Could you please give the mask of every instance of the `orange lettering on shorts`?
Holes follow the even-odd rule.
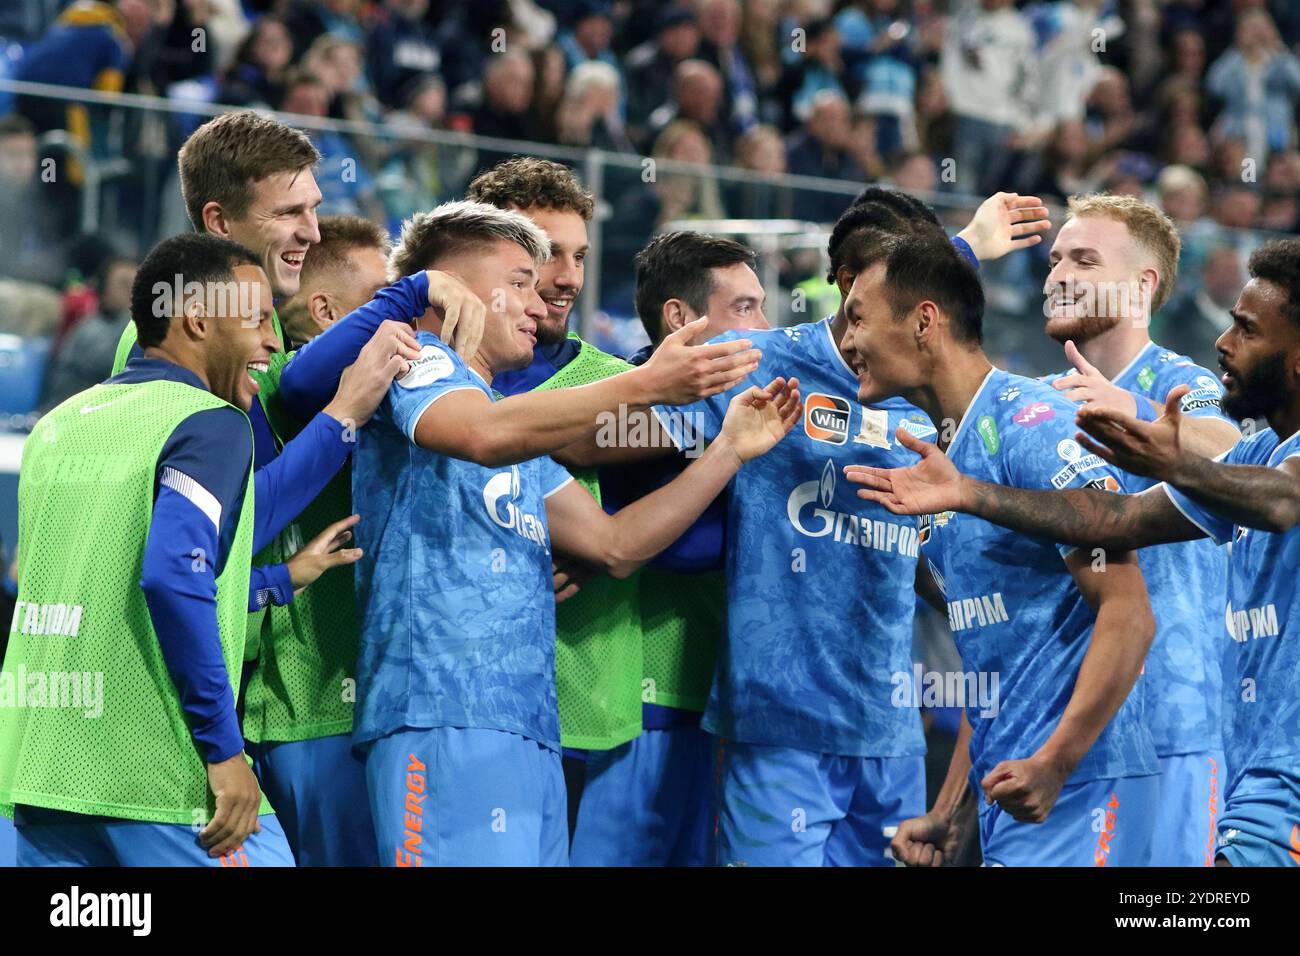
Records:
[[[422,857],[421,853],[423,804],[425,798],[425,776],[426,766],[414,754],[409,753],[406,777],[406,788],[403,838],[401,844],[395,851],[395,862],[397,867],[422,867]]]
[[[1217,790],[1217,763],[1213,757],[1209,757],[1210,769],[1210,789],[1208,803],[1210,821],[1204,865],[1213,868],[1216,854]]]
[[[1290,837],[1291,848],[1288,852],[1293,861],[1300,866],[1300,825],[1293,825]]]
[[[1110,844],[1115,832],[1117,819],[1116,811],[1119,805],[1117,795],[1112,792],[1100,837],[1094,855],[1094,864],[1098,867],[1106,867],[1110,851]]]

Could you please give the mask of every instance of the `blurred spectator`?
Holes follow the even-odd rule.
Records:
[[[375,94],[384,106],[396,108],[402,103],[405,84],[418,82],[424,74],[438,71],[442,64],[442,52],[434,28],[424,19],[429,6],[429,0],[384,0],[382,8],[376,12],[375,20],[368,39],[368,67]]]
[[[1024,13],[1036,32],[1039,85],[1035,126],[1047,132],[1062,121],[1083,119],[1086,99],[1101,75],[1101,65],[1097,53],[1099,46],[1103,49],[1125,33],[1125,24],[1103,0],[1064,0],[1057,2],[1032,4]]]
[[[1216,135],[1244,139],[1248,155],[1261,163],[1271,150],[1288,150],[1295,144],[1294,121],[1295,104],[1300,95],[1300,61],[1283,45],[1271,18],[1264,10],[1255,9],[1242,12],[1238,18],[1234,45],[1211,66],[1206,76],[1206,88],[1225,104],[1216,125]]]
[[[850,78],[846,72],[841,52],[841,40],[832,20],[823,18],[810,21],[802,31],[803,49],[798,59],[787,67],[780,82],[778,93],[782,100],[785,129],[792,130],[809,119],[819,94],[827,91],[837,93],[848,101],[856,90],[850,87]]]
[[[690,59],[677,64],[672,78],[671,99],[653,112],[649,120],[649,128],[653,139],[669,124],[678,119],[691,120],[710,135],[715,161],[724,164],[729,163],[732,150],[732,139],[726,123],[720,119],[723,97],[723,81],[717,69],[702,60]]]
[[[0,117],[0,251],[0,276],[18,278],[54,285],[61,285],[66,266],[65,237],[75,229],[75,207],[62,203],[63,194],[55,189],[44,174],[58,169],[51,164],[42,167],[38,153],[35,129],[30,120],[18,115]]]
[[[1102,153],[1114,150],[1134,148],[1142,123],[1141,115],[1133,108],[1127,76],[1116,67],[1106,66],[1099,71],[1096,82],[1087,98],[1087,116],[1086,125],[1089,137],[1096,152]]]
[[[793,174],[863,182],[868,176],[854,156],[854,133],[848,101],[843,94],[828,89],[820,92],[816,97],[810,117],[804,127],[787,138],[787,169]],[[844,197],[833,194],[810,194],[804,216],[815,221],[833,221],[845,205]]]
[[[218,102],[229,105],[274,108],[284,97],[284,84],[293,56],[293,43],[284,20],[268,15],[259,18],[241,45],[218,93]]]
[[[775,107],[773,94],[782,75],[781,43],[785,40],[779,36],[780,0],[749,0],[742,6],[742,18],[739,39],[741,49],[754,77],[760,98],[760,108],[765,122],[776,122],[779,118],[769,106]]]
[[[773,183],[744,181],[727,183],[725,187],[727,208],[732,217],[788,219],[794,217],[794,193],[789,187]],[[759,124],[740,137],[736,144],[735,163],[738,168],[754,172],[777,175],[787,172],[785,148],[779,129],[771,125]]]
[[[1230,312],[1245,281],[1239,253],[1231,247],[1221,247],[1209,252],[1197,277],[1192,277],[1197,290],[1175,309],[1164,309],[1153,321],[1161,342],[1175,351],[1187,355],[1211,368],[1218,366],[1214,342],[1232,323]]]
[[[1223,186],[1215,196],[1213,202],[1213,219],[1221,226],[1238,229],[1251,229],[1256,227],[1260,209],[1260,196],[1254,189],[1239,183],[1230,183]]]
[[[617,69],[618,61],[610,47],[613,36],[613,25],[607,4],[596,0],[581,0],[576,5],[572,28],[561,33],[558,41],[570,69],[590,61],[599,61]]]
[[[331,130],[307,128],[305,132],[322,155],[316,169],[316,180],[322,195],[319,213],[360,215],[379,220],[385,217],[378,199],[374,180],[356,146],[341,134]],[[287,81],[285,97],[280,109],[284,112],[323,119],[327,118],[329,95],[327,87],[313,74],[301,69],[291,74]]]
[[[702,37],[697,58],[711,64],[721,76],[723,87],[722,116],[734,135],[741,135],[758,122],[758,90],[757,81],[739,44],[742,13],[739,0],[702,0],[699,7],[699,26]]]
[[[316,76],[325,87],[328,97],[328,114],[331,118],[362,121],[378,119],[378,103],[370,101],[370,93],[364,72],[365,50],[364,45],[326,32],[316,39],[302,57],[302,68]]]
[[[361,0],[292,0],[288,3],[282,3],[280,14],[288,27],[294,42],[294,59],[301,59],[308,49],[324,34],[362,46],[366,40],[366,34],[357,16],[362,5]]]
[[[113,4],[91,0],[78,0],[65,8],[44,36],[27,47],[13,77],[19,81],[63,86],[109,93],[122,91],[134,45],[145,37],[151,27],[151,11],[145,0],[117,0]],[[64,129],[76,140],[88,148],[91,143],[90,116],[85,106],[79,103],[22,94],[16,98],[16,111],[28,118],[39,132]]]
[[[530,106],[533,100],[535,82],[533,61],[529,55],[521,50],[509,50],[490,59],[483,80],[482,101],[471,113],[472,131],[478,135],[514,139],[530,139],[533,129],[533,121],[530,115]]]
[[[1093,181],[1088,176],[1094,153],[1082,121],[1077,119],[1063,121],[1058,124],[1041,157],[1037,174],[1026,183],[1024,192],[1038,196],[1048,202],[1062,203],[1072,195],[1089,191]]]
[[[431,143],[413,136],[392,143],[388,159],[376,184],[387,214],[390,229],[396,230],[398,224],[413,211],[429,209],[443,201],[460,195],[477,167],[477,155],[475,150]],[[410,91],[405,108],[388,114],[386,126],[407,133],[443,129],[447,103],[447,93],[443,82],[434,74],[413,85],[408,85]]]
[[[913,152],[902,156],[892,177],[894,187],[911,193],[919,193],[925,196],[935,193],[938,186],[938,172],[932,159],[923,153]]]
[[[553,143],[558,141],[558,111],[565,92],[567,65],[564,53],[557,45],[548,45],[532,53],[531,57],[535,79],[532,103],[528,109],[531,120],[531,136],[540,142]]]
[[[916,30],[904,16],[900,0],[859,0],[845,7],[833,20],[843,41],[843,53],[855,87],[861,91],[857,104],[858,109],[876,119],[877,150],[887,160],[893,161],[902,151],[914,149],[917,143],[914,108],[917,84]]]
[[[619,152],[634,152],[635,148],[627,136],[618,108],[620,83],[617,71],[606,63],[599,61],[587,61],[576,66],[569,75],[564,96],[558,111],[558,141],[565,145],[590,147]]]
[[[215,73],[216,53],[207,41],[195,50],[194,31],[201,30],[206,34],[210,12],[209,0],[155,0],[154,16],[150,28],[140,40],[130,66],[126,86],[129,91],[164,96],[174,83]]]
[[[918,83],[915,113],[917,148],[934,157],[951,157],[955,120],[948,106],[941,73],[934,66],[927,66],[921,71]]]
[[[1190,166],[1172,165],[1163,169],[1157,180],[1157,190],[1161,209],[1182,229],[1202,220],[1206,212],[1207,188],[1204,178]]]
[[[130,318],[131,287],[135,277],[137,263],[133,259],[111,256],[102,263],[93,283],[97,298],[97,310],[78,322],[63,340],[46,379],[40,409],[44,413],[74,394],[102,381],[111,374],[118,342]]]
[[[958,190],[979,195],[997,190],[1004,181],[1011,161],[1011,139],[1015,134],[1032,128],[1037,100],[1037,44],[1027,20],[1012,7],[1011,0],[963,0],[960,11],[949,23],[941,63],[947,100],[955,117],[953,144]]]
[[[630,51],[623,62],[627,88],[627,118],[630,134],[634,142],[640,142],[648,135],[650,115],[668,100],[671,92],[670,86],[677,64],[694,56],[699,46],[700,34],[695,14],[688,6],[669,6],[662,9],[657,16],[655,38]]]

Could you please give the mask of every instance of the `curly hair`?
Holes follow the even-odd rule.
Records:
[[[577,212],[585,221],[591,221],[594,209],[594,199],[569,168],[561,164],[540,158],[515,156],[478,175],[469,185],[466,198],[501,208],[529,209],[540,208]]]

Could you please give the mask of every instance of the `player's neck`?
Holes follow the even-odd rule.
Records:
[[[482,351],[478,349],[470,358],[467,362],[467,366],[481,376],[486,382],[491,383],[496,373],[484,357]]]
[[[182,350],[171,347],[165,342],[143,349],[144,358],[165,360],[191,372],[199,378],[205,388],[210,390],[209,380],[201,363],[197,361],[197,357],[188,355]]]
[[[942,372],[933,376],[925,387],[907,398],[927,413],[939,432],[940,448],[946,448],[956,429],[956,424],[961,421],[993,366],[981,348],[969,350],[954,346],[935,367]]]
[[[1291,401],[1280,407],[1276,413],[1267,417],[1269,427],[1273,429],[1279,441],[1283,441],[1300,431],[1300,392],[1293,396]]]
[[[1085,342],[1076,342],[1084,358],[1095,367],[1108,379],[1112,380],[1127,368],[1139,354],[1151,341],[1148,331],[1149,321],[1137,321],[1123,320],[1111,329]]]

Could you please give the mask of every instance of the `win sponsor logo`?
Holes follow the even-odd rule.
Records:
[[[953,632],[995,624],[1009,622],[1009,617],[1000,591],[989,595],[982,595],[977,597],[956,599],[947,603],[950,628]]]
[[[805,401],[805,432],[811,439],[841,446],[847,442],[851,413],[849,402],[841,397],[820,393],[811,393]]]

